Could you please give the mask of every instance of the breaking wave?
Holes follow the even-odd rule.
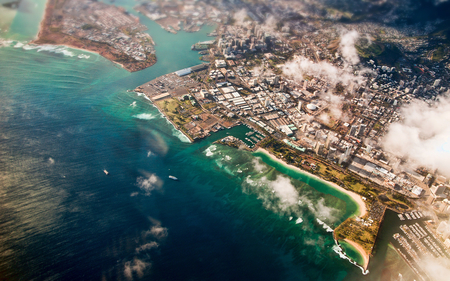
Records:
[[[361,269],[363,275],[367,275],[369,272],[370,271],[365,269],[356,262],[354,261],[349,257],[348,257],[344,251],[339,244],[335,241],[336,244],[332,247],[332,249],[335,253],[339,255],[340,258],[348,261],[352,264]]]
[[[333,232],[334,230],[324,222],[317,218],[316,217],[316,221],[320,224],[318,225],[322,225],[323,228],[328,232]]]
[[[214,151],[216,151],[217,147],[218,146],[213,145],[209,147],[205,150],[205,152],[207,157],[209,157],[213,155],[214,155]]]
[[[79,56],[78,54],[78,58],[83,59],[89,59],[90,57],[90,55],[80,54]]]
[[[70,51],[68,47],[64,46],[44,45],[39,45],[29,44],[23,45],[22,43],[22,49],[27,50],[37,50],[37,52],[42,52],[42,51],[51,53],[62,54],[69,57],[74,57],[75,55],[76,54],[71,51]],[[20,48],[16,46],[21,42],[17,43],[15,47]]]
[[[155,118],[152,114],[147,113],[143,113],[141,114],[133,115],[132,117],[143,120],[151,120]]]
[[[14,48],[21,48],[25,45],[21,42],[17,42],[14,46]]]

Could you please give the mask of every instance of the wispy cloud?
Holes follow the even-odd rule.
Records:
[[[159,246],[159,244],[155,241],[151,241],[153,242],[150,242],[140,246],[141,247],[136,248],[136,252],[139,253],[145,251],[152,250],[150,249],[158,248]]]
[[[168,232],[167,228],[163,227],[162,226],[158,224],[159,225],[152,226],[150,230],[146,231],[145,234],[146,236],[150,235],[159,240],[161,240],[167,237],[168,233]]]
[[[357,31],[353,30],[351,31],[343,30],[341,36],[341,38],[339,48],[345,61],[351,65],[355,65],[359,63],[360,59],[356,49],[355,46],[356,43],[359,38],[359,34]]]
[[[146,270],[151,267],[151,263],[146,262],[137,258],[134,258],[133,261],[129,261],[125,263],[124,268],[124,273],[125,277],[129,280],[133,280],[133,276],[135,275],[139,278],[142,278]]]
[[[144,177],[138,177],[137,180],[137,185],[145,194],[145,196],[150,196],[153,190],[160,190],[162,186],[162,181],[154,174],[149,174],[148,176]]]

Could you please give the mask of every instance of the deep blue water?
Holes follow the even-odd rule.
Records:
[[[157,46],[158,63],[151,68],[131,74],[97,55],[61,47],[52,47],[27,50],[20,46],[0,47],[0,279],[11,280],[328,280],[360,279],[361,271],[343,259],[333,250],[334,242],[330,233],[317,223],[318,218],[332,227],[355,210],[345,200],[323,193],[299,180],[291,178],[249,153],[221,146],[212,146],[212,142],[228,134],[244,134],[248,129],[244,126],[221,132],[199,143],[189,144],[144,97],[126,91],[158,76],[199,63],[197,53],[190,51],[190,44],[206,39],[211,27],[205,27],[200,33],[171,35],[152,22],[141,18],[148,26]],[[33,33],[30,27],[20,34],[23,16],[19,17],[6,37],[26,39]],[[301,202],[285,203],[279,195],[290,188],[295,191]],[[91,55],[88,59],[77,59],[78,54]],[[169,174],[178,177],[178,182],[168,179]],[[294,222],[302,217],[303,223]]]

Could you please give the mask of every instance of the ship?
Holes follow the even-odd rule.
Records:
[[[109,172],[107,170],[103,170],[103,172],[106,174],[104,175],[109,175]]]
[[[176,176],[169,175],[168,177],[173,180],[176,181],[178,181],[178,178],[174,177]]]

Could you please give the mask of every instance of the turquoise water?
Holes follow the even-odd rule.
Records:
[[[344,241],[339,241],[340,244],[348,256],[355,261],[360,264],[364,264],[364,260],[360,255],[357,249],[350,244]]]
[[[131,74],[95,54],[61,47],[29,48],[15,45],[0,48],[0,228],[0,275],[9,280],[99,280],[151,279],[156,280],[347,280],[359,280],[362,276],[360,270],[335,253],[332,233],[327,231],[358,210],[356,205],[346,196],[317,181],[287,169],[264,156],[213,144],[217,140],[228,135],[244,136],[249,129],[243,126],[216,133],[204,141],[191,144],[143,97],[126,91],[158,76],[199,63],[198,54],[189,50],[192,44],[206,39],[213,27],[205,27],[198,33],[168,34],[154,23],[141,17],[155,41],[158,60],[156,66]],[[13,22],[8,38],[24,41],[32,39],[39,16],[26,18],[22,15]],[[78,59],[79,54],[89,55],[89,59]],[[177,176],[179,182],[168,179],[169,175]]]

